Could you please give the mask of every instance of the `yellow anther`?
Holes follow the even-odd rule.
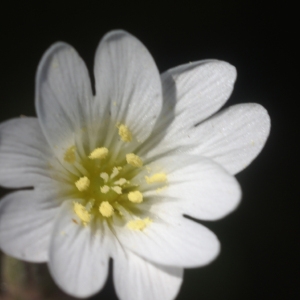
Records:
[[[143,202],[143,194],[139,191],[133,191],[128,193],[128,197],[129,201],[130,201],[134,203],[139,203]]]
[[[105,202],[102,202],[99,208],[99,210],[102,216],[107,217],[111,217],[114,213],[114,209],[111,204],[107,201],[103,201]]]
[[[83,191],[84,191],[88,189],[90,185],[90,181],[88,177],[84,176],[85,177],[81,177],[77,182],[76,180],[75,184],[78,190],[82,192]]]
[[[122,194],[122,188],[118,186],[115,186],[110,188],[115,192],[120,195]]]
[[[100,148],[97,148],[90,153],[89,158],[92,159],[105,159],[107,157],[108,153],[108,149],[104,147]]]
[[[132,230],[138,230],[140,231],[145,229],[147,225],[148,225],[153,221],[149,218],[144,218],[146,219],[139,219],[130,221],[127,223],[127,227]]]
[[[110,189],[109,186],[105,185],[101,187],[100,188],[101,192],[105,194],[109,192]]]
[[[127,181],[125,178],[121,178],[113,183],[116,185],[117,185],[121,186],[124,185]]]
[[[83,205],[79,203],[75,202],[73,204],[74,211],[79,218],[82,222],[85,225],[91,221],[91,215]]]
[[[104,180],[105,184],[108,180],[109,178],[109,175],[107,173],[103,172],[100,174],[100,177]]]
[[[126,155],[126,159],[127,163],[135,167],[141,167],[143,166],[143,162],[140,157],[136,155],[133,153],[129,153],[127,154]]]
[[[126,125],[122,124],[118,126],[118,132],[120,137],[122,141],[127,142],[131,142],[132,140],[132,135],[130,131]]]
[[[165,173],[157,173],[151,176],[152,177],[145,176],[146,181],[148,184],[155,183],[162,183],[167,181],[167,177]]]
[[[119,173],[119,169],[116,167],[114,167],[111,174],[110,178],[112,178],[116,177]]]
[[[76,147],[74,146],[70,146],[72,147],[69,147],[66,151],[64,155],[64,161],[65,161],[72,164],[73,162],[74,164],[76,157],[76,152],[75,154]]]

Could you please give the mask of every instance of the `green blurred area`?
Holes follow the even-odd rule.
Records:
[[[1,271],[0,284],[0,300],[51,300],[53,299],[58,300],[70,300],[75,299],[64,294],[54,283],[50,275],[46,264],[37,264],[24,262],[8,256],[2,253],[0,255],[1,261],[0,265]]]

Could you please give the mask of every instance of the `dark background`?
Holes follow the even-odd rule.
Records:
[[[237,67],[238,77],[234,92],[227,105],[246,102],[256,102],[262,104],[269,112],[272,122],[271,135],[261,155],[244,171],[237,175],[244,194],[242,202],[238,209],[223,220],[203,223],[217,234],[222,244],[221,255],[210,265],[203,268],[187,270],[178,299],[200,299],[204,300],[221,299],[300,299],[299,286],[299,211],[296,206],[300,198],[296,182],[299,186],[299,166],[297,142],[299,135],[298,115],[296,105],[299,100],[299,74],[297,42],[299,38],[299,27],[294,13],[296,7],[277,1],[181,1],[140,2],[124,1],[120,2],[92,1],[71,4],[39,1],[40,4],[31,5],[29,1],[10,1],[9,7],[1,8],[0,88],[0,122],[21,115],[35,116],[34,103],[34,81],[36,68],[43,53],[51,44],[59,40],[67,42],[74,46],[86,62],[92,72],[94,52],[101,37],[109,30],[123,28],[136,36],[148,47],[161,71],[186,62],[210,58],[224,59]],[[116,299],[111,278],[100,294],[92,299]],[[0,195],[4,195],[5,191],[1,188]]]

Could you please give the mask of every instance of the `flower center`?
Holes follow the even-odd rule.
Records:
[[[76,153],[76,147],[72,146],[64,153],[64,161],[69,164],[73,164],[81,173],[80,177],[71,174],[71,180],[74,184],[73,195],[73,209],[79,220],[85,227],[98,220],[105,221],[111,224],[115,221],[120,220],[131,230],[142,230],[153,221],[148,216],[143,219],[139,217],[145,215],[141,205],[146,200],[141,189],[141,185],[151,185],[161,188],[167,182],[167,177],[165,173],[157,173],[151,176],[141,176],[142,180],[134,180],[140,172],[145,171],[142,158],[134,153],[126,153],[116,159],[109,159],[114,156],[113,149],[109,149],[100,145],[85,157],[79,159]],[[128,143],[132,141],[132,135],[127,126],[122,124],[117,127],[119,136],[122,143]],[[118,165],[115,165],[113,161],[118,161]]]

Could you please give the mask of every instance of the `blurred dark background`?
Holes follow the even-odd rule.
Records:
[[[237,67],[238,77],[234,92],[227,105],[245,102],[256,102],[262,104],[269,112],[272,122],[271,134],[264,150],[251,166],[236,176],[242,187],[244,196],[241,204],[235,212],[220,221],[203,223],[217,234],[222,244],[221,254],[211,265],[198,269],[187,270],[178,299],[200,299],[204,300],[225,299],[235,300],[272,299],[300,299],[299,286],[299,210],[297,206],[299,199],[299,161],[298,157],[299,121],[297,104],[299,100],[299,48],[295,45],[299,37],[299,24],[294,13],[297,8],[279,1],[148,1],[124,1],[120,2],[94,1],[77,1],[70,5],[65,2],[41,1],[31,5],[29,1],[11,1],[1,8],[0,84],[1,88],[0,109],[0,122],[19,115],[35,116],[34,101],[34,81],[36,68],[43,53],[51,44],[59,40],[67,42],[74,46],[86,62],[92,72],[95,49],[101,37],[109,30],[123,28],[136,36],[148,47],[161,71],[186,62],[210,58],[224,59]],[[117,299],[110,276],[106,286],[94,299]],[[4,195],[7,191],[0,189],[0,195]]]

